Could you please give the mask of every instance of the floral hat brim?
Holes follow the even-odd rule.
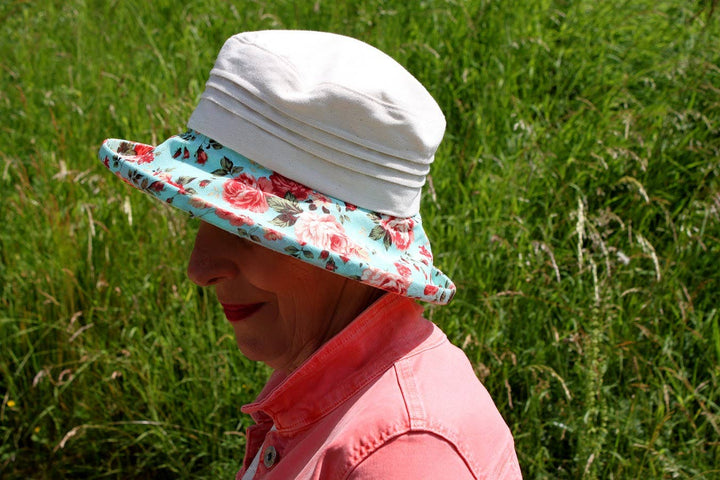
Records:
[[[278,252],[289,255],[335,273],[391,292],[437,304],[448,304],[455,292],[455,286],[449,278],[434,266],[429,241],[423,229],[420,215],[404,218],[373,212],[318,192],[263,167],[202,134],[192,130],[180,135],[174,136],[156,147],[117,139],[105,140],[98,155],[106,167],[128,184],[209,223]]]

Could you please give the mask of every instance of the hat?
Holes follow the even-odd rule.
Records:
[[[449,303],[456,289],[451,280],[435,267],[419,211],[421,189],[446,125],[441,111],[426,89],[397,62],[372,46],[351,38],[323,32],[274,30],[242,33],[231,37],[222,48],[197,107],[188,123],[189,130],[156,146],[116,139],[105,140],[98,155],[105,165],[127,183],[220,228],[275,250],[344,276],[391,292],[439,304]]]

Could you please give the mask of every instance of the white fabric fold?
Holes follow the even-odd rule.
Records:
[[[188,122],[188,126],[268,168],[323,193],[368,209],[406,218],[418,213],[421,190],[445,128],[445,119],[433,98],[418,81],[393,59],[373,47],[352,38],[327,33],[298,31],[265,31],[243,33],[230,38],[221,50],[199,103]]]

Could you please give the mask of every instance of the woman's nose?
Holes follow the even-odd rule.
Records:
[[[210,286],[231,278],[237,275],[238,270],[229,253],[233,250],[232,245],[233,235],[203,221],[196,236],[193,250],[191,254],[187,269],[187,274],[191,281],[200,286]]]

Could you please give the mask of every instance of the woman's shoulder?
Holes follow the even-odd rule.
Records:
[[[336,419],[342,427],[326,453],[331,464],[333,458],[342,464],[344,471],[350,472],[385,448],[387,454],[374,457],[374,461],[395,457],[394,453],[411,435],[416,446],[414,451],[421,456],[430,454],[417,446],[454,453],[475,476],[494,478],[519,478],[515,476],[505,477],[499,474],[509,463],[511,472],[517,464],[511,433],[487,391],[477,378],[466,355],[446,339],[444,334],[436,327],[432,335],[416,348],[398,360],[370,385],[352,398],[337,413],[343,419]]]

